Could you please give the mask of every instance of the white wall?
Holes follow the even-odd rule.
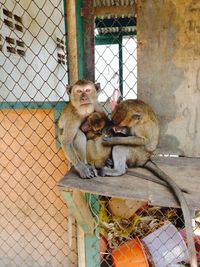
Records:
[[[62,64],[58,64],[57,59],[57,53],[59,52],[64,55],[63,49],[57,48],[57,37],[64,41],[65,41],[64,32],[65,34],[63,11],[63,1],[57,0],[52,1],[38,0],[33,1],[29,0],[21,0],[17,1],[7,0],[5,1],[1,0],[0,9],[0,34],[2,35],[3,43],[3,52],[0,52],[0,101],[58,101],[67,99],[65,87],[68,81],[67,72],[67,66]],[[6,17],[3,13],[3,8],[22,18],[23,28],[23,32],[8,27],[3,21]],[[8,45],[5,40],[6,36],[10,37],[14,39],[23,41],[25,45],[25,56],[9,53],[6,48]],[[11,19],[15,24],[15,19]]]
[[[110,45],[95,45],[95,80],[101,84],[102,91],[99,96],[99,101],[105,102],[109,97],[112,97],[114,90],[119,89],[119,44],[112,44]],[[123,52],[122,56],[123,58],[123,95],[126,99],[131,98],[136,98],[137,94],[137,47],[136,38],[131,37],[123,37],[123,42],[122,44],[123,48]]]

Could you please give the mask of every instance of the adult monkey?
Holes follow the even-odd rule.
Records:
[[[168,183],[174,194],[181,206],[184,216],[190,262],[191,267],[197,267],[196,251],[193,236],[191,212],[186,201],[184,194],[174,181],[166,174],[154,163],[150,159],[150,157],[156,148],[158,143],[159,135],[159,124],[156,116],[152,110],[147,104],[140,100],[126,100],[117,105],[112,115],[112,125],[114,129],[118,129],[126,127],[128,134],[126,137],[110,137],[104,138],[103,144],[106,145],[113,146],[112,153],[114,167],[113,169],[106,167],[102,168],[101,172],[102,176],[116,176],[124,174],[126,171],[126,164],[129,167],[134,167],[141,166],[148,169],[161,179]]]
[[[112,175],[116,174],[117,177],[120,173],[124,174],[127,170],[122,167],[122,169],[117,169],[115,174],[113,169],[110,169],[113,164],[111,157],[110,159],[113,146],[103,145],[103,140],[106,135],[114,136],[128,136],[128,129],[120,129],[123,131],[115,133],[110,127],[111,122],[109,118],[102,112],[93,112],[85,119],[80,128],[86,134],[87,142],[86,152],[87,158],[87,162],[91,165],[100,170],[100,174],[102,175],[102,171],[104,166],[109,165],[108,171],[110,171]],[[160,180],[158,177],[145,175],[132,170],[127,172],[128,174],[147,180],[166,186],[169,186],[164,180]],[[181,188],[182,192],[189,193],[187,189]],[[123,152],[122,155],[123,155],[126,148],[123,147]],[[114,149],[120,149],[122,148],[119,144],[119,147]],[[135,150],[139,149],[136,146]],[[108,129],[110,130],[108,134]],[[114,152],[116,156],[117,154]]]
[[[97,173],[95,168],[87,164],[86,155],[86,137],[84,133],[80,129],[80,127],[85,118],[93,112],[96,111],[102,111],[102,107],[97,100],[97,92],[99,89],[94,83],[88,80],[79,80],[74,84],[67,88],[70,100],[61,115],[58,122],[59,134],[59,140],[67,158],[69,159],[76,170],[79,174],[81,178],[91,178],[97,176]]]

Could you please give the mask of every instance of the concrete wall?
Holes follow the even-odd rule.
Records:
[[[161,126],[160,151],[167,153],[176,154],[194,157],[200,157],[200,72],[200,2],[197,0],[173,0],[169,1],[161,0],[138,0],[138,96],[150,104],[160,118]]]

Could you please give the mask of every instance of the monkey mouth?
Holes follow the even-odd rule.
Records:
[[[80,103],[81,106],[90,105],[92,104],[89,102],[85,102],[87,103]]]
[[[115,133],[127,134],[128,130],[129,129],[125,126],[113,126],[112,128]]]

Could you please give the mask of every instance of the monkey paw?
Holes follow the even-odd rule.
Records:
[[[90,170],[90,171],[94,176],[93,177],[99,176],[98,175],[97,171],[95,167],[91,165],[87,165]]]
[[[105,145],[108,145],[112,144],[113,138],[111,137],[104,137],[102,142],[104,146]]]
[[[113,168],[114,164],[113,160],[114,159],[110,158],[106,161],[106,167]]]
[[[80,163],[78,164],[75,166],[74,166],[76,170],[77,170],[79,174],[82,179],[89,179],[97,176],[97,172],[95,168],[93,166],[87,165],[82,163],[81,165]]]
[[[98,174],[99,176],[103,177],[107,176],[106,175],[104,168],[100,168],[102,169],[99,169]]]

